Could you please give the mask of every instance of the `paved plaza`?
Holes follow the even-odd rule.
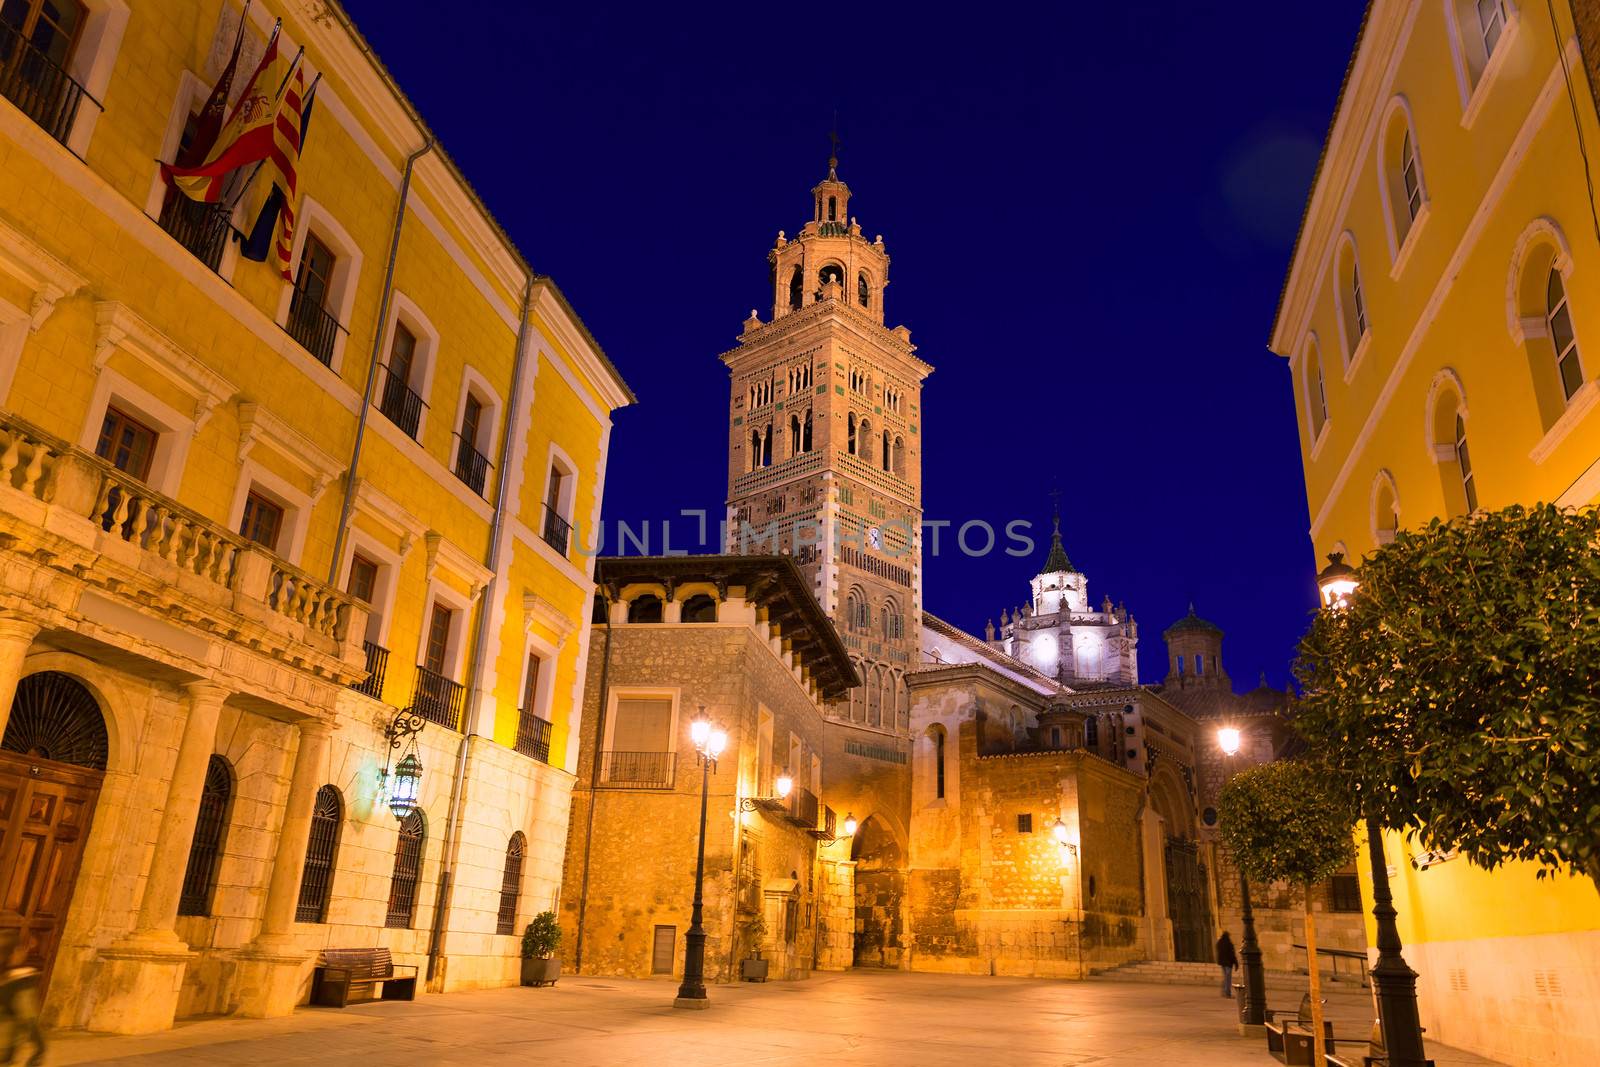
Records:
[[[148,1037],[61,1036],[53,1046],[49,1064],[374,1064],[494,1064],[776,1067],[816,1063],[969,1067],[1024,1065],[1135,1067],[1226,1067],[1273,1063],[1262,1042],[1238,1037],[1232,1002],[1199,986],[944,976],[859,971],[817,976],[802,982],[712,988],[713,1008],[703,1012],[675,1011],[670,1005],[675,986],[670,982],[566,977],[551,989],[514,988],[421,997],[414,1003],[369,1002],[342,1010],[313,1008],[276,1020],[199,1020]],[[1360,992],[1335,992],[1330,1004],[1339,1020],[1358,1018],[1370,1000]],[[1429,1049],[1439,1067],[1478,1067],[1491,1062],[1435,1046]]]

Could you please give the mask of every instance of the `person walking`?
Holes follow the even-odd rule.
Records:
[[[1231,999],[1233,995],[1231,977],[1234,969],[1238,964],[1238,959],[1229,932],[1223,931],[1216,944],[1216,960],[1222,971],[1221,990],[1221,995]]]
[[[41,1004],[40,971],[26,962],[17,930],[0,931],[0,1024],[6,1028],[0,1050],[4,1065],[11,1065],[24,1039],[34,1047],[34,1052],[25,1062],[28,1067],[36,1067],[44,1061],[46,1048],[39,1016]]]

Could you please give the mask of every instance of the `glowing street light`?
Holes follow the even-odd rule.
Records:
[[[1064,846],[1069,845],[1069,829],[1061,818],[1058,817],[1054,822],[1051,828],[1052,835],[1057,843]]]
[[[704,955],[706,935],[703,925],[703,891],[704,857],[710,774],[715,770],[717,760],[726,747],[728,733],[707,719],[705,708],[702,704],[697,715],[691,724],[691,735],[702,770],[702,797],[695,883],[690,927],[686,934],[686,948],[683,980],[674,1003],[676,1007],[693,1008],[709,1008],[704,978]]]
[[[1318,573],[1317,582],[1324,608],[1340,611],[1347,607],[1350,599],[1359,587],[1359,580],[1356,569],[1344,562],[1344,552],[1329,553],[1329,564]]]
[[[853,814],[847,813],[843,825],[844,837],[853,837],[858,828],[858,824]]]
[[[1217,735],[1219,746],[1226,755],[1231,757],[1237,754],[1241,747],[1242,737],[1240,728],[1225,726],[1217,729]]]
[[[793,783],[792,778],[787,774],[782,774],[777,777],[774,783],[774,787],[776,796],[781,799],[788,797],[792,789]]]

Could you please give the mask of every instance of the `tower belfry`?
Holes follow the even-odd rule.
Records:
[[[921,383],[933,368],[916,356],[908,328],[884,326],[884,298],[890,263],[881,235],[869,241],[850,212],[851,190],[838,176],[837,137],[825,177],[812,190],[812,216],[792,239],[781,230],[768,254],[773,303],[769,322],[752,312],[736,347],[720,356],[730,369],[728,551],[744,553],[782,552],[794,556],[839,629],[865,683],[832,713],[865,728],[904,734],[910,724],[905,674],[916,662],[921,616]]]

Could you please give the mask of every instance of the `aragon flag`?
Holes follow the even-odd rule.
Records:
[[[285,92],[276,127],[274,148],[265,161],[271,177],[271,190],[240,251],[243,257],[257,261],[265,261],[271,252],[274,264],[283,278],[292,281],[291,269],[299,159],[311,119],[320,73],[307,92],[302,71],[298,67]]]
[[[215,203],[222,199],[227,175],[237,168],[265,159],[273,148],[276,123],[280,99],[269,72],[278,58],[278,31],[276,27],[258,64],[204,163],[196,167],[184,167],[162,164],[163,178],[193,200]]]
[[[240,15],[238,28],[230,57],[198,114],[193,135],[189,143],[176,155],[175,166],[191,168],[202,165],[216,143],[228,114],[228,100],[235,76],[248,21],[248,14],[251,0],[247,0]]]

